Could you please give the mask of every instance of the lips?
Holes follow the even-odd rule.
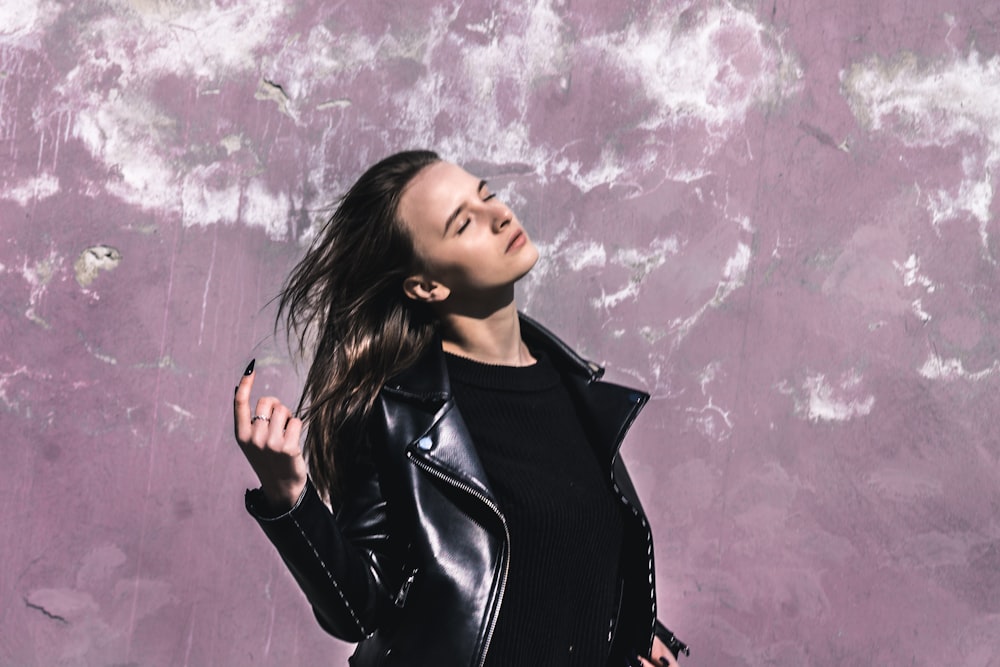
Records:
[[[510,251],[512,249],[518,247],[524,243],[525,237],[523,230],[517,230],[511,237],[510,241],[509,241],[505,250],[505,253]]]

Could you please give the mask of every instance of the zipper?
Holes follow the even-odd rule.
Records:
[[[418,568],[413,568],[411,572],[402,585],[397,593],[395,600],[395,605],[401,608],[403,607],[411,586],[419,570]]]
[[[406,455],[413,463],[426,472],[456,488],[465,492],[479,500],[495,514],[503,527],[505,537],[506,555],[503,559],[503,569],[497,601],[494,608],[478,665],[478,667],[483,667],[496,625],[499,611],[504,596],[509,569],[510,533],[505,519],[496,503],[481,492],[473,487],[444,473],[429,463],[413,456],[412,450],[407,450]]]
[[[633,404],[626,417],[617,435],[611,465],[611,472],[612,482],[615,492],[619,494],[622,499],[626,501],[626,506],[637,514],[637,509],[621,492],[614,478],[614,459],[620,455],[620,448],[636,417],[646,403],[648,399],[639,395],[633,399]],[[653,621],[649,635],[648,644],[650,648],[655,638],[656,612],[654,604],[652,611]],[[643,525],[648,537],[650,529],[648,525],[648,520],[643,520]],[[653,562],[647,558],[647,567],[653,575]],[[624,583],[622,580],[622,587],[620,594],[624,593]]]

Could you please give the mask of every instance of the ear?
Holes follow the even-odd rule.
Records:
[[[422,275],[418,274],[406,278],[403,282],[403,289],[405,294],[410,298],[414,300],[426,303],[432,303],[444,301],[450,294],[450,289],[444,285],[427,278]]]

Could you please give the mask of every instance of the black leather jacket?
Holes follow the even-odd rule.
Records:
[[[310,483],[296,505],[285,515],[268,518],[259,489],[247,493],[247,507],[276,547],[309,600],[321,625],[333,635],[359,644],[350,662],[354,666],[422,665],[480,667],[485,660],[507,581],[509,533],[467,430],[451,396],[444,358],[439,346],[433,346],[416,364],[388,382],[380,393],[369,426],[371,460],[347,489],[342,506],[332,515]],[[648,523],[617,450],[627,430],[649,395],[599,380],[604,370],[584,360],[544,328],[522,314],[522,336],[530,346],[541,348],[549,355],[580,408],[592,446],[609,471],[609,489],[621,500],[626,527],[621,554],[619,606],[609,634],[609,665],[622,666],[637,652],[648,655],[655,631],[673,637],[656,620],[652,537]]]

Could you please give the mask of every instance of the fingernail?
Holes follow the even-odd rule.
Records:
[[[234,396],[237,392],[238,394],[239,387],[238,385],[234,387]]]
[[[247,367],[244,373],[245,376],[250,376],[253,372],[255,363],[255,359],[252,359],[248,366]]]

